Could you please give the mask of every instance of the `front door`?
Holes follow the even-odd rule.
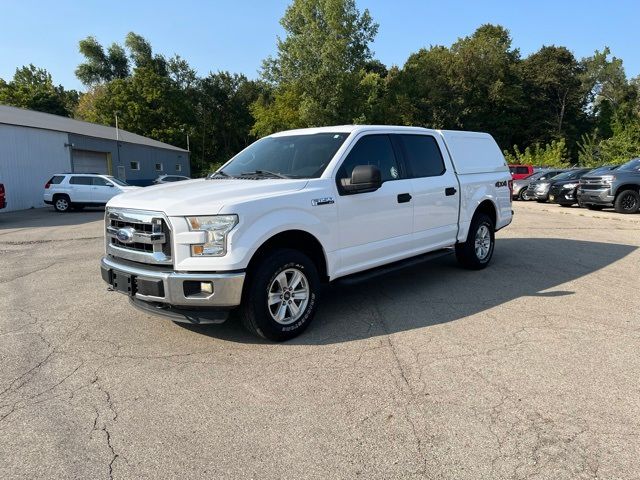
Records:
[[[350,178],[352,170],[359,165],[373,165],[380,168],[382,184],[378,190],[364,193],[348,194],[339,191],[336,201],[338,213],[338,237],[340,253],[340,265],[336,274],[345,275],[386,263],[403,257],[410,247],[413,224],[413,209],[411,180],[406,178],[398,161],[389,136],[385,134],[361,136],[349,152],[337,171],[336,178],[338,186],[341,178]]]
[[[93,203],[101,204],[105,204],[114,196],[118,193],[120,193],[119,191],[113,183],[101,177],[93,177],[92,198]]]

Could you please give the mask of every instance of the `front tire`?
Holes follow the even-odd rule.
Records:
[[[53,198],[54,208],[56,211],[61,213],[65,213],[69,211],[71,207],[71,203],[69,197],[65,195],[60,195]]]
[[[467,240],[463,243],[456,244],[455,249],[456,257],[458,261],[463,267],[474,270],[479,270],[485,268],[489,263],[493,254],[495,242],[495,226],[493,220],[487,215],[483,213],[479,213],[474,216],[467,236]]]
[[[247,330],[266,339],[279,342],[294,338],[305,330],[314,318],[321,286],[316,266],[307,256],[293,249],[276,249],[262,259],[250,275],[240,312],[241,321]]]
[[[626,214],[632,214],[637,213],[640,207],[640,194],[633,190],[625,190],[618,194],[615,200],[614,205],[615,211],[619,213]]]

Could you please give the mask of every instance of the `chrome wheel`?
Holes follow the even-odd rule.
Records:
[[[478,259],[482,261],[487,258],[491,250],[491,236],[490,231],[486,224],[482,224],[478,229],[475,236],[475,244],[474,242],[475,253]]]
[[[69,203],[66,198],[58,198],[55,203],[55,206],[58,211],[66,211],[69,207]]]
[[[304,273],[296,268],[289,268],[279,273],[272,282],[268,291],[268,309],[273,319],[278,323],[284,325],[288,325],[295,322],[302,316],[306,309],[309,300],[310,292],[309,283]]]

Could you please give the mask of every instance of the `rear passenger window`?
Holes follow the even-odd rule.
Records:
[[[387,135],[368,135],[358,140],[344,161],[338,172],[337,179],[350,178],[353,170],[356,166],[363,165],[370,165],[377,166],[380,170],[381,174],[381,178],[383,182],[400,178],[399,170],[391,142]]]
[[[418,178],[442,175],[445,171],[444,161],[440,150],[434,137],[425,135],[398,135],[402,142],[407,163],[407,167],[412,178]]]
[[[81,176],[72,176],[69,182],[70,184],[79,185],[91,185],[92,183],[92,179],[91,177]]]
[[[525,174],[529,173],[529,168],[527,167],[516,167],[516,174]]]

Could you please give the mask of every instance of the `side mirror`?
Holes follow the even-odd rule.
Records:
[[[343,190],[346,194],[351,194],[372,192],[380,188],[382,183],[381,178],[381,173],[378,167],[371,165],[359,165],[354,168],[350,179],[344,178],[340,180],[341,186]]]

